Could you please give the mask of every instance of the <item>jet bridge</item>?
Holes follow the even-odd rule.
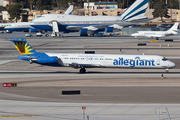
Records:
[[[54,37],[60,37],[61,35],[59,31],[58,24],[59,23],[55,20],[53,20],[49,22],[49,24],[52,28],[52,32],[51,36]]]

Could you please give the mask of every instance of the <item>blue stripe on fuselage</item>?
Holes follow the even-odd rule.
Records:
[[[0,30],[5,30],[4,27],[0,27]]]
[[[31,28],[6,28],[4,29],[11,31],[9,32],[18,31],[24,31],[29,32],[29,29]]]
[[[48,25],[30,25],[33,27],[37,29],[41,29],[47,31],[52,31],[52,27]]]
[[[77,27],[81,26],[83,27],[84,26],[89,26],[93,25],[91,26],[96,25],[102,25],[100,24],[71,24],[67,25],[58,25],[59,31],[66,32],[77,32],[80,30],[67,30],[66,27],[71,26],[79,26]],[[52,27],[47,24],[48,25],[30,25],[35,28],[40,29],[47,31],[52,31]],[[98,31],[105,31],[105,28],[99,28]]]

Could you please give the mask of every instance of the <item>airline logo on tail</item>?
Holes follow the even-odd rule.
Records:
[[[131,20],[135,19],[134,18],[138,19],[145,18],[144,14],[145,14],[149,1],[150,0],[136,0],[136,2],[135,2],[121,15],[122,19],[122,21]]]
[[[14,46],[15,46],[15,47],[19,52],[22,56],[23,55],[34,54],[36,52],[27,42],[24,38],[14,38],[9,40],[12,41]]]

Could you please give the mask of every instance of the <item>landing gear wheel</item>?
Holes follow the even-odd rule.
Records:
[[[79,72],[81,73],[85,73],[86,71],[86,69],[85,68],[81,68]]]
[[[169,71],[169,69],[165,69],[167,70],[164,72],[168,73]]]
[[[61,34],[58,34],[58,37],[61,37]]]
[[[45,37],[49,37],[49,34],[46,34]]]
[[[94,34],[90,34],[91,37],[94,37]]]

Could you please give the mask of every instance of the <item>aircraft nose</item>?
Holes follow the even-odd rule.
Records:
[[[133,34],[130,35],[132,36],[136,36],[138,34],[135,33]]]
[[[171,68],[173,68],[177,65],[175,63],[170,61],[169,66]]]

